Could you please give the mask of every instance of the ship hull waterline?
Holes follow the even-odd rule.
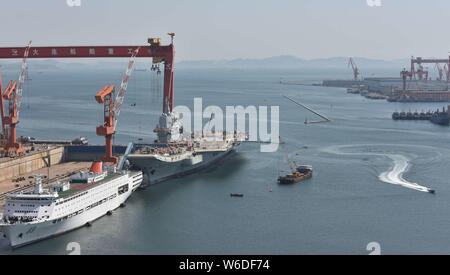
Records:
[[[145,187],[161,183],[173,179],[191,175],[206,169],[212,165],[217,163],[223,160],[229,156],[237,152],[237,147],[234,147],[222,152],[211,152],[199,153],[197,157],[201,159],[196,163],[189,162],[192,160],[184,160],[176,162],[170,162],[170,163],[161,161],[150,156],[140,155],[132,155],[127,156],[128,161],[133,165],[133,168],[141,170],[144,175],[141,187]]]

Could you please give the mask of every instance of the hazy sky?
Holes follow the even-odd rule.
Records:
[[[1,41],[0,46],[23,45],[32,38],[34,45],[89,45],[144,44],[148,36],[161,36],[167,41],[166,32],[176,32],[177,60],[207,59],[257,58],[289,54],[304,58],[311,58],[341,56],[353,56],[392,59],[399,58],[407,58],[412,55],[442,57],[447,56],[450,49],[450,36],[447,32],[450,15],[450,0],[382,0],[383,7],[369,7],[365,0],[160,0],[81,0],[81,7],[69,7],[65,0],[0,0],[0,9],[2,13]]]

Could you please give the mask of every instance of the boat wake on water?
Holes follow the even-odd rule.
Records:
[[[407,157],[403,155],[399,154],[384,153],[374,152],[356,152],[358,153],[343,152],[342,149],[356,148],[360,148],[368,145],[344,145],[342,146],[337,146],[329,147],[323,150],[323,152],[336,155],[357,156],[373,156],[384,157],[388,158],[393,161],[393,164],[389,170],[381,173],[378,177],[379,180],[385,183],[401,186],[410,189],[421,192],[430,193],[434,194],[435,190],[407,180],[404,178],[404,174],[410,170],[411,166],[411,160]]]
[[[422,186],[416,183],[410,182],[403,178],[404,173],[406,173],[410,167],[409,159],[402,155],[392,155],[386,154],[386,158],[387,157],[393,160],[394,164],[391,170],[382,173],[379,177],[380,180],[386,183],[398,185],[421,192],[434,193],[434,190],[427,187]]]

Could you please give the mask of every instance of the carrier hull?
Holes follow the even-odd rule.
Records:
[[[234,146],[221,151],[201,152],[194,154],[187,154],[176,157],[173,160],[163,159],[150,155],[140,154],[131,154],[126,157],[134,169],[139,169],[144,173],[142,186],[145,186],[160,183],[172,179],[192,174],[207,168],[213,164],[218,162],[225,158],[236,151],[238,149]]]

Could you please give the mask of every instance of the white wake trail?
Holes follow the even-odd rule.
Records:
[[[410,168],[409,159],[402,155],[392,155],[386,154],[385,156],[393,160],[394,164],[390,171],[383,172],[379,177],[380,180],[386,183],[398,185],[411,189],[422,192],[426,192],[428,193],[432,191],[431,189],[412,182],[407,181],[403,176],[408,170]]]
[[[386,157],[392,160],[393,164],[390,170],[384,172],[379,175],[379,180],[386,183],[400,186],[421,192],[434,193],[433,189],[411,182],[407,180],[403,177],[406,172],[411,168],[410,159],[402,155],[397,154],[369,153],[351,153],[343,152],[339,149],[345,148],[349,148],[360,147],[364,145],[352,145],[350,146],[344,146],[330,147],[322,151],[333,154],[337,155],[358,156],[377,156]]]

